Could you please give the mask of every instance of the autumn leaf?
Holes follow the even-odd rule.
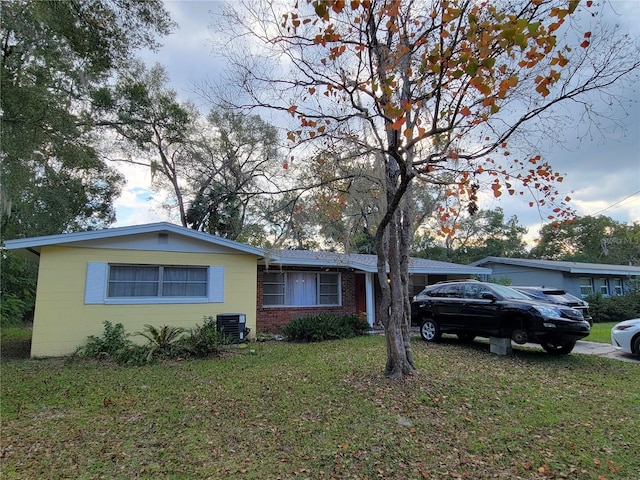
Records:
[[[345,5],[345,1],[343,0],[334,0],[332,7],[332,8],[335,13],[339,13],[343,10]]]
[[[466,106],[460,110],[460,114],[463,116],[469,116],[471,113],[470,109]]]
[[[404,115],[391,124],[387,125],[387,130],[400,130],[406,121],[406,118]]]
[[[292,104],[287,110],[293,117],[297,109],[297,106],[293,105]]]

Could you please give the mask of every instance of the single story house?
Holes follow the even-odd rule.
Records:
[[[257,332],[279,332],[293,318],[322,311],[340,314],[364,314],[372,327],[375,321],[376,283],[376,256],[287,250],[269,251],[168,223],[158,223],[12,240],[5,241],[4,249],[25,253],[39,263],[31,357],[66,355],[84,344],[88,336],[103,334],[103,322],[122,323],[127,332],[142,331],[145,324],[174,326],[189,328],[202,323],[204,318],[227,314],[243,314],[252,336]],[[483,268],[413,258],[411,268],[414,294],[428,284],[447,279],[465,278],[490,272]]]
[[[487,257],[470,265],[484,267],[491,270],[490,279],[509,279],[512,285],[527,286],[542,286],[560,288],[579,298],[584,298],[594,293],[599,293],[605,296],[623,295],[631,289],[632,282],[638,282],[640,278],[640,266],[587,263],[562,261],[495,257]]]

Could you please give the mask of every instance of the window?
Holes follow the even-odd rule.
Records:
[[[116,265],[110,265],[107,298],[136,297],[207,297],[207,267],[195,267]]]
[[[584,298],[592,294],[593,290],[592,283],[590,278],[589,278],[584,277],[579,279],[580,293],[581,297]]]
[[[610,279],[612,294],[618,296],[622,296],[624,292],[623,291],[623,284],[621,279],[620,278]]]
[[[483,294],[487,293],[490,294],[494,294],[491,290],[482,285],[472,284],[464,284],[463,294],[464,298],[473,299],[482,299]]]
[[[292,272],[278,273],[264,272],[263,277],[263,306],[305,306],[328,305],[340,305],[341,301],[340,294],[340,275],[336,273]]]
[[[445,285],[433,291],[428,295],[434,297],[455,298],[462,298],[462,286],[459,284],[455,284],[453,285]]]
[[[606,278],[598,278],[594,280],[594,289],[596,293],[599,293],[604,296],[609,296],[609,292],[607,280]]]
[[[110,264],[99,262],[89,262],[87,266],[87,274],[85,286],[85,304],[142,304],[165,303],[224,303],[225,272],[223,266],[197,266]]]

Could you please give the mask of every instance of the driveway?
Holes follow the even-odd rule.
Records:
[[[639,357],[624,353],[617,350],[609,344],[584,341],[583,340],[577,342],[571,354],[583,354],[594,355],[616,359],[622,361],[640,363],[640,359]],[[530,348],[541,348],[540,345],[528,343],[528,344],[523,345]]]

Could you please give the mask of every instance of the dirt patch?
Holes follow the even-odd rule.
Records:
[[[4,360],[11,359],[26,359],[30,358],[31,342],[31,338],[27,339],[15,339],[4,341],[0,346],[0,359]]]

